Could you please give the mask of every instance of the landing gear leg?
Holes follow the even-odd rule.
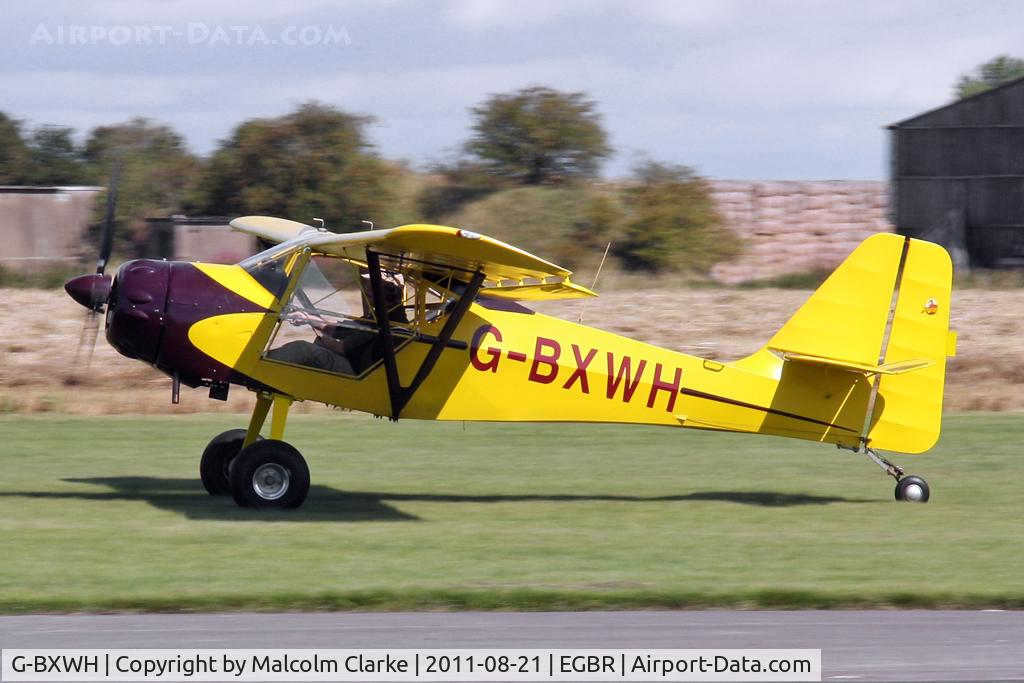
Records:
[[[930,490],[924,478],[912,475],[905,475],[903,468],[889,461],[870,448],[865,447],[864,451],[873,462],[896,480],[895,497],[898,500],[913,502],[928,502],[930,495]]]
[[[261,392],[257,394],[257,401],[252,414],[246,433],[243,444],[243,448],[250,446],[258,440],[263,426],[273,401],[272,395]]]
[[[215,481],[217,492],[230,493],[238,506],[265,508],[296,508],[301,506],[308,494],[310,483],[308,466],[300,453],[283,439],[288,412],[292,402],[291,398],[277,394],[259,393],[247,430],[234,430],[219,437],[211,443],[211,448],[220,440],[231,442],[229,446],[220,446],[220,450],[231,450],[230,459],[226,456],[217,463],[218,467],[214,468],[212,461],[207,468],[212,473],[204,478],[204,486],[214,471],[218,476]],[[271,417],[270,439],[263,440],[260,434],[269,413]]]

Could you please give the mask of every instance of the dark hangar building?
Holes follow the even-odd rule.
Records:
[[[987,91],[924,113],[889,126],[891,141],[892,221],[899,233],[943,243],[950,250],[958,267],[1024,267],[1024,77]]]

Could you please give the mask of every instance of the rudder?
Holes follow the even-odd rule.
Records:
[[[894,316],[883,360],[888,364],[917,358],[931,363],[926,366],[908,373],[878,376],[878,397],[868,433],[868,445],[874,448],[913,453],[925,452],[936,443],[940,435],[946,359],[954,350],[955,337],[949,333],[952,274],[952,262],[946,250],[939,245],[909,238]]]

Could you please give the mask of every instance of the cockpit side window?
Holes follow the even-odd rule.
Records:
[[[369,292],[369,282],[366,274],[360,274],[358,266],[344,259],[326,256],[314,256],[305,264],[290,298],[281,310],[280,320],[264,355],[264,359],[350,376],[359,376],[375,365],[381,358],[383,353]],[[407,325],[404,282],[399,274],[384,272],[385,296],[389,304],[389,319],[396,325]],[[412,334],[405,334],[406,342]],[[398,339],[396,347],[404,340]]]
[[[298,261],[301,272],[291,272],[290,277],[299,277],[281,310],[279,322],[263,354],[265,360],[290,364],[348,376],[361,376],[383,359],[383,345],[373,299],[370,275],[360,263],[336,256],[314,255],[307,261]],[[447,315],[454,297],[461,291],[462,283],[455,281],[450,273],[429,275],[405,269],[397,260],[380,264],[384,303],[396,349],[400,349],[422,333],[432,333],[424,327],[436,325]]]

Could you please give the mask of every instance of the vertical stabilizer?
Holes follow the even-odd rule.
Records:
[[[877,234],[864,241],[837,269],[766,345],[766,350],[783,360],[771,412],[759,431],[785,435],[808,434],[802,438],[813,438],[852,447],[866,442],[869,447],[912,453],[925,451],[937,441],[940,430],[946,355],[953,347],[949,327],[952,269],[949,254],[938,245],[893,234]],[[823,426],[814,433],[808,426],[812,420]],[[742,363],[756,364],[757,355]]]
[[[828,278],[810,298],[772,338],[767,345],[770,349],[814,356],[820,356],[873,365],[878,362],[899,272],[905,238],[894,234],[876,234],[863,242]]]

